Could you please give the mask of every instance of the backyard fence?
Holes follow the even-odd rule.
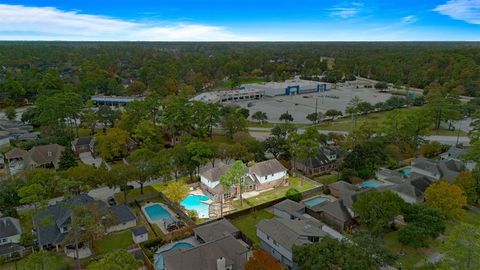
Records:
[[[179,205],[174,202],[173,202],[166,196],[161,192],[159,192],[158,195],[170,209],[174,211],[180,218],[186,222],[188,226],[195,226],[196,224],[191,218],[191,217],[186,214],[179,206]]]

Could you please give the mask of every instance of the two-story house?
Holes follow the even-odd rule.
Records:
[[[286,168],[276,159],[273,159],[257,163],[246,169],[243,178],[245,188],[244,191],[247,192],[256,190],[260,191],[265,189],[274,188],[286,183],[288,177]],[[201,187],[205,192],[211,196],[213,201],[219,201],[222,196],[224,200],[235,198],[237,195],[237,189],[234,185],[227,190],[225,190],[219,179],[228,171],[231,165],[220,164],[215,167],[200,173]]]
[[[22,254],[25,248],[19,244],[22,232],[19,220],[11,217],[2,217],[0,220],[0,257],[12,257],[16,253]]]

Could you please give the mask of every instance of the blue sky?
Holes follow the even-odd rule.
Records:
[[[0,0],[0,40],[97,40],[220,41],[225,40],[252,41],[380,41],[439,40],[480,40],[480,0],[435,0],[369,1],[297,0],[286,1],[278,0],[246,0],[240,1],[224,0],[52,0]]]

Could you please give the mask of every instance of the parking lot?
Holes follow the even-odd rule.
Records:
[[[373,104],[386,101],[392,95],[388,93],[381,93],[377,90],[372,88],[365,88],[361,85],[357,89],[355,85],[340,85],[335,89],[322,93],[315,93],[287,96],[268,97],[258,100],[237,102],[236,104],[242,107],[250,110],[250,115],[257,111],[262,111],[267,113],[269,122],[279,122],[279,116],[287,111],[293,116],[295,123],[307,123],[311,122],[305,118],[309,114],[315,112],[316,101],[318,104],[318,111],[324,113],[330,109],[340,110],[344,113],[348,104],[353,97],[357,96],[362,100]]]

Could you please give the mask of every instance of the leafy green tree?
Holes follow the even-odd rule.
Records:
[[[224,119],[222,125],[225,130],[226,128],[227,134],[229,137],[233,137],[233,134],[238,133],[236,132],[246,131],[248,123],[247,118],[237,109],[233,109],[235,110],[231,110],[225,114]]]
[[[398,241],[404,245],[406,245],[418,248],[423,247],[428,247],[428,243],[429,237],[428,235],[423,228],[418,226],[412,225],[407,225],[399,230],[398,233]]]
[[[284,121],[286,123],[293,122],[293,120],[294,120],[292,115],[287,112],[289,111],[284,112],[286,113],[281,114],[281,116],[279,118],[280,121]]]
[[[11,107],[9,107],[5,109],[5,114],[7,118],[7,119],[12,120],[14,120],[15,119],[17,114],[15,110],[15,108]]]
[[[133,131],[133,138],[137,139],[140,143],[143,146],[155,151],[161,149],[162,145],[163,138],[162,138],[160,129],[153,124],[150,120],[142,120],[136,127]]]
[[[376,83],[374,87],[376,88],[374,89],[383,90],[384,90],[388,88],[388,86],[386,82],[380,82]]]
[[[109,172],[108,182],[107,183],[109,187],[114,188],[119,188],[123,192],[124,198],[124,202],[128,202],[127,201],[128,192],[130,191],[129,182],[137,180],[135,177],[136,176],[134,167],[129,165],[121,164],[111,166],[111,170]]]
[[[384,164],[387,159],[386,154],[384,150],[384,142],[379,138],[373,138],[364,142],[353,147],[352,151],[348,153],[344,161],[344,168],[351,169],[357,172],[362,171],[367,172],[368,176],[373,175],[376,169],[380,166]]]
[[[178,204],[184,200],[187,196],[190,191],[189,187],[184,181],[180,180],[175,180],[177,181],[169,181],[163,191],[163,192],[169,199]]]
[[[65,170],[78,165],[77,162],[77,160],[73,152],[70,148],[67,148],[62,154],[60,158],[59,165],[60,170]]]
[[[100,156],[107,160],[111,160],[119,158],[125,156],[128,150],[128,145],[129,135],[125,130],[117,128],[111,128],[107,130],[105,134],[99,134],[95,137],[98,143],[96,148]]]
[[[198,173],[199,171],[201,166],[206,164],[209,160],[213,158],[215,154],[212,148],[211,149],[211,145],[206,142],[202,141],[193,141],[186,145],[186,149],[189,154],[190,158],[195,165],[197,169]]]
[[[371,104],[365,101],[364,101],[357,103],[357,111],[361,114],[367,114],[374,110],[374,106]]]
[[[407,223],[409,224],[423,229],[425,233],[425,235],[430,237],[433,239],[437,237],[444,232],[446,228],[446,224],[444,218],[440,214],[438,210],[427,206],[423,204],[404,204],[402,212]]]
[[[261,111],[259,111],[255,112],[252,116],[252,119],[256,120],[260,123],[262,123],[268,120],[268,117],[266,113]]]
[[[480,268],[480,230],[476,227],[472,225],[464,223],[460,223],[454,227],[452,231],[448,236],[444,245],[440,248],[445,256],[441,262],[440,269],[459,269],[471,270]]]
[[[306,119],[312,122],[312,124],[318,123],[320,121],[323,116],[324,115],[320,112],[316,112],[318,113],[311,113],[306,116]]]
[[[18,195],[21,199],[20,198],[20,203],[25,204],[44,204],[48,198],[48,194],[46,190],[45,191],[45,187],[38,183],[28,185],[24,186],[18,190]]]
[[[467,202],[470,204],[475,204],[478,200],[479,193],[478,192],[478,184],[474,174],[470,172],[461,172],[455,179],[454,184],[460,187],[464,192],[467,198]]]
[[[376,233],[380,232],[389,226],[395,216],[400,214],[402,206],[404,203],[402,199],[396,194],[390,191],[380,192],[376,190],[372,190],[359,195],[353,205],[354,212],[359,216],[358,220],[360,224],[364,225],[369,231]]]
[[[103,105],[105,106],[100,106],[97,112],[98,121],[102,123],[104,128],[104,132],[108,127],[115,127],[115,125],[117,121],[120,117],[120,113],[117,111],[110,108],[112,107],[108,106]]]
[[[424,195],[426,204],[438,210],[443,217],[447,219],[453,219],[461,217],[464,213],[463,207],[467,206],[467,197],[462,189],[456,185],[443,181],[439,181],[429,186],[426,190]]]
[[[353,234],[351,239],[355,244],[363,250],[364,254],[368,254],[371,258],[371,259],[375,261],[376,265],[395,265],[396,260],[398,259],[396,255],[387,247],[384,240],[381,236],[364,231],[360,231]]]
[[[122,249],[118,249],[107,254],[97,261],[92,262],[87,266],[86,270],[137,270],[143,265],[142,261],[136,259],[133,255]]]
[[[331,117],[331,119],[332,121],[336,119],[334,118],[337,117],[343,116],[343,113],[340,111],[334,109],[330,109],[326,111],[325,114],[326,117]]]
[[[144,191],[143,188],[145,183],[149,181],[156,176],[161,176],[157,173],[162,170],[165,165],[160,162],[156,154],[152,151],[148,149],[137,149],[127,158],[128,162],[135,168],[136,181],[140,184],[140,191],[142,195]]]
[[[225,192],[230,192],[231,188],[235,187],[240,199],[241,206],[243,206],[243,199],[242,194],[245,186],[245,182],[246,166],[242,161],[238,160],[231,164],[226,173],[220,177],[220,182]]]
[[[293,259],[299,266],[302,270],[318,270],[341,269],[347,270],[360,269],[371,270],[378,269],[380,265],[376,263],[376,261],[371,254],[366,253],[358,246],[345,241],[339,241],[329,237],[325,237],[320,242],[307,245],[293,246]]]

